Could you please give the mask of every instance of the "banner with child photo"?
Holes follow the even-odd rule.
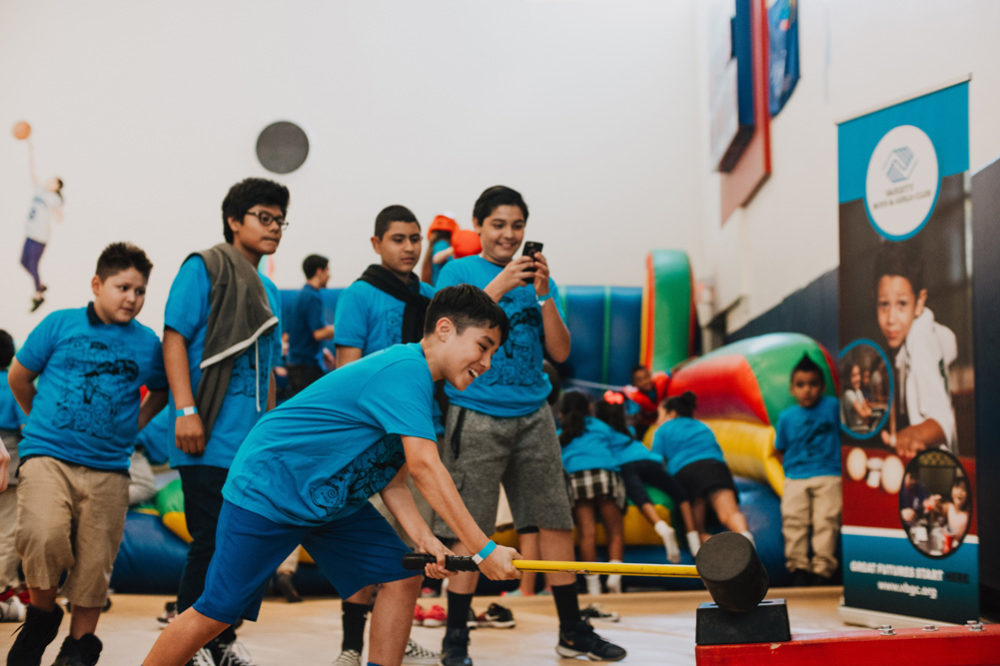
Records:
[[[969,121],[967,80],[844,122],[838,126],[840,251],[839,306],[843,487],[843,616],[868,623],[883,613],[960,623],[979,617],[978,540],[974,502],[976,488],[971,280],[971,221],[968,213]]]

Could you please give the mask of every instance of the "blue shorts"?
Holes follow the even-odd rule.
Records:
[[[218,521],[215,551],[208,570],[203,593],[193,606],[199,612],[217,621],[233,624],[241,617],[256,621],[267,582],[280,564],[300,542],[343,599],[368,585],[413,577],[416,573],[402,568],[402,556],[410,551],[386,521],[369,502],[350,515],[319,526],[302,526],[277,523],[224,500]]]

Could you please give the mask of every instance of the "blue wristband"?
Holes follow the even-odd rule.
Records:
[[[472,556],[473,561],[477,564],[480,564],[496,549],[497,545],[493,540],[489,540],[480,552]]]
[[[544,303],[552,298],[552,292],[550,291],[549,293],[544,296],[540,297],[537,298],[537,304],[540,306],[544,304]]]
[[[198,413],[196,406],[189,406],[184,408],[176,409],[175,413],[175,417],[179,418],[179,417],[192,415]]]

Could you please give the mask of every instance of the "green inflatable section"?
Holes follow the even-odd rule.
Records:
[[[184,512],[184,499],[180,479],[176,479],[162,487],[153,500],[154,505],[159,514],[162,516],[172,512]]]
[[[670,371],[674,366],[688,358],[690,354],[691,310],[692,297],[691,288],[691,268],[687,253],[681,250],[653,250],[649,255],[654,302],[648,304],[651,310],[654,338],[652,342],[652,357],[649,364],[653,371]]]
[[[791,370],[806,353],[823,370],[826,395],[837,397],[836,387],[829,362],[821,346],[810,337],[795,333],[775,333],[755,337],[729,344],[701,357],[699,363],[721,356],[739,355],[746,359],[758,383],[767,413],[771,423],[776,424],[782,411],[796,403],[789,390]]]

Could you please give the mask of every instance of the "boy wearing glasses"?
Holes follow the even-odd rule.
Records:
[[[187,525],[192,540],[178,591],[177,612],[189,607],[201,596],[208,566],[215,549],[216,527],[223,500],[222,490],[231,464],[242,441],[264,412],[275,405],[275,385],[271,368],[281,359],[280,305],[278,288],[256,270],[262,256],[275,253],[281,240],[289,198],[287,187],[268,180],[249,177],[231,187],[221,207],[225,242],[188,256],[173,281],[165,308],[163,346],[164,363],[171,390],[171,431],[177,445],[170,450],[170,464],[179,471],[183,490]],[[206,646],[198,656],[195,663],[249,664],[233,651],[236,635],[230,627]]]

